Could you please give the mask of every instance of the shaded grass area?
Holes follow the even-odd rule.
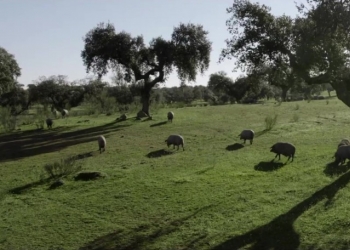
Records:
[[[14,188],[10,189],[9,192],[13,194],[21,194],[33,188],[48,184],[52,179],[53,178],[48,178],[41,180],[30,183]]]
[[[325,199],[331,200],[339,190],[345,187],[350,182],[350,173],[346,173],[340,177],[335,181],[316,192],[308,198],[300,202],[289,210],[289,211],[277,217],[267,224],[259,227],[244,234],[236,236],[216,246],[212,249],[216,250],[237,249],[241,249],[246,246],[249,246],[249,249],[257,249],[255,250],[264,249],[299,249],[300,245],[300,236],[292,225],[303,213],[322,200]]]
[[[155,241],[159,238],[163,237],[178,230],[186,221],[195,216],[207,208],[213,206],[209,206],[203,207],[190,214],[180,218],[161,223],[158,227],[154,229],[149,225],[143,225],[136,228],[132,231],[127,231],[119,230],[96,239],[89,243],[85,246],[79,248],[80,250],[117,249],[122,250],[143,249],[146,245]],[[193,246],[196,240],[197,239],[193,239],[193,240],[183,245],[183,247],[188,248]],[[206,237],[203,236],[199,238]]]
[[[25,133],[13,136],[7,135],[0,137],[0,161],[14,160],[19,158],[23,158],[57,151],[74,145],[81,144],[93,141],[97,141],[96,137],[102,134],[106,135],[112,132],[116,132],[121,128],[126,127],[131,125],[116,125],[114,122],[103,125],[64,133],[60,133],[61,130],[44,131],[44,133],[29,131]]]
[[[350,218],[349,164],[334,166],[331,161],[338,143],[343,138],[350,137],[350,127],[344,126],[349,121],[348,108],[335,100],[327,104],[321,101],[298,102],[299,108],[295,109],[296,102],[280,104],[211,106],[173,109],[177,119],[172,123],[161,122],[169,110],[165,109],[157,110],[149,123],[132,119],[117,123],[103,117],[80,117],[83,121],[89,119],[89,123],[81,123],[64,121],[51,131],[30,131],[9,135],[3,135],[0,144],[0,215],[0,249],[233,249],[346,249],[350,240]],[[92,181],[75,181],[76,174],[62,178],[65,184],[51,191],[47,190],[53,180],[40,178],[44,165],[72,156],[82,164],[82,173],[89,173],[83,179]],[[293,143],[297,148],[295,161],[285,164],[287,158],[282,156],[280,161],[271,161],[276,154],[270,152],[270,148],[276,141],[287,141]],[[184,135],[186,151],[168,149],[164,141],[171,133]],[[236,134],[248,127],[257,132],[253,144],[243,145]],[[107,141],[106,151],[99,155],[96,138],[100,134],[105,134]],[[266,116],[278,115],[277,123],[271,130],[265,131],[264,121]],[[298,114],[299,120],[291,122],[293,115]]]

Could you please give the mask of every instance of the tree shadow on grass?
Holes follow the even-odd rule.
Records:
[[[244,145],[239,143],[235,143],[231,145],[228,145],[226,148],[227,151],[234,151],[244,148]]]
[[[136,117],[130,117],[132,118],[120,119],[118,118],[114,121],[117,123],[124,122],[128,120],[130,120]]]
[[[345,165],[346,164],[342,164],[338,166],[333,162],[331,162],[327,164],[326,167],[323,172],[324,172],[325,175],[330,176],[338,176],[345,173],[349,171],[350,167],[350,162],[349,162]]]
[[[254,166],[254,169],[258,171],[264,171],[266,172],[273,171],[277,170],[281,168],[287,164],[280,163],[282,162],[276,162],[271,161],[267,162],[261,162]]]
[[[72,125],[70,126],[62,126],[54,127],[51,129],[47,129],[46,127],[43,129],[35,129],[23,131],[15,131],[0,135],[0,140],[3,142],[7,142],[17,140],[24,140],[32,138],[32,137],[46,135],[54,133],[63,132],[71,130],[77,127],[79,127],[79,125]]]
[[[14,194],[22,194],[29,190],[33,188],[47,184],[54,179],[50,177],[51,178],[48,178],[37,181],[24,185],[14,188],[13,188],[9,190],[9,193]]]
[[[240,249],[262,250],[265,249],[283,250],[288,249],[298,249],[300,242],[300,237],[294,229],[293,224],[303,213],[324,199],[332,200],[336,193],[350,182],[350,171],[340,177],[336,180],[313,194],[313,195],[299,203],[284,214],[277,217],[270,222],[266,224],[241,235],[232,237],[232,238],[212,248],[213,250]]]
[[[150,121],[154,120],[150,117],[145,117],[145,119],[141,119],[141,122],[144,122]]]
[[[175,220],[165,222],[161,221],[156,225],[162,224],[157,228],[153,230],[152,225],[142,225],[137,228],[133,230],[118,230],[114,232],[98,238],[94,240],[86,245],[80,248],[80,250],[138,250],[143,249],[150,244],[151,244],[159,238],[170,234],[176,231],[188,220],[195,216],[202,211],[213,206],[214,205],[209,205],[196,210],[196,211],[191,214]],[[202,238],[207,236],[203,235],[195,239],[191,239],[191,243],[190,241],[189,244],[194,244]]]
[[[160,126],[164,125],[168,123],[167,121],[162,121],[164,122],[154,123],[156,124],[151,124],[150,127],[153,127]]]
[[[12,138],[11,135],[6,135],[0,138],[0,162],[18,159],[61,150],[65,148],[79,144],[93,141],[97,141],[97,136],[102,134],[105,135],[131,125],[119,125],[114,122],[103,125],[80,130],[61,133],[53,130],[49,132],[29,134],[28,136],[14,135]]]
[[[160,149],[160,150],[153,151],[147,154],[146,156],[149,158],[156,158],[164,156],[173,154],[175,152],[171,151],[165,150],[164,149]]]

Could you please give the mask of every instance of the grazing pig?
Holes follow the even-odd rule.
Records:
[[[292,163],[293,161],[296,149],[294,145],[290,143],[286,142],[276,142],[271,148],[270,152],[276,153],[276,155],[274,159],[278,156],[280,161],[280,156],[281,154],[289,158],[288,159],[287,161],[289,161],[290,158],[292,158]]]
[[[179,147],[181,144],[184,152],[184,138],[180,135],[170,135],[167,140],[164,141],[167,142],[167,146],[169,147],[170,145],[174,145],[173,149],[174,148],[175,150],[175,146],[177,146],[177,150],[179,150]]]
[[[105,137],[102,135],[101,134],[98,138],[98,144],[100,153],[102,152],[102,148],[104,152],[106,148],[106,143],[107,145]]]

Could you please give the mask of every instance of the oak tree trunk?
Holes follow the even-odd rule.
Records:
[[[340,100],[346,105],[349,107],[350,107],[350,88],[347,88],[346,84],[344,83],[331,83],[332,86],[335,91],[338,98]]]
[[[282,92],[281,97],[283,102],[286,102],[287,93],[289,89],[288,87],[282,87]]]
[[[148,115],[146,116],[150,116],[149,110],[150,104],[151,90],[152,89],[145,86],[143,90],[141,92],[142,111],[146,114]]]

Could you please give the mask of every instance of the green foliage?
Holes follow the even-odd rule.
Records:
[[[117,108],[116,98],[109,96],[107,90],[102,90],[100,93],[92,95],[86,95],[85,97],[85,101],[84,103],[87,109],[87,114],[90,115],[108,114],[108,113],[112,114],[116,112]]]
[[[29,97],[28,91],[23,89],[23,86],[19,84],[15,84],[11,89],[4,93],[0,96],[0,105],[4,107],[10,107],[12,115],[16,116],[23,112],[27,111],[31,103],[31,101]]]
[[[278,115],[276,114],[273,116],[269,115],[265,117],[264,124],[265,122],[265,129],[266,131],[270,131],[273,127],[274,128],[277,122]]]
[[[17,82],[17,78],[21,75],[21,69],[18,65],[17,62],[12,54],[8,53],[3,47],[0,47],[0,95],[7,92],[13,88],[14,88]]]
[[[116,102],[120,105],[127,105],[133,102],[134,97],[133,94],[128,86],[124,85],[125,86],[119,86],[108,88],[108,95],[115,98]]]
[[[275,106],[278,107],[282,105],[282,100],[281,99],[277,99],[275,103]]]
[[[12,111],[11,113],[12,108],[10,107],[1,107],[0,105],[0,119],[1,125],[4,131],[7,132],[13,131],[16,127],[16,117],[12,115]]]
[[[306,2],[309,4],[301,4],[298,8],[302,15],[294,18],[286,16],[273,16],[269,7],[246,0],[234,0],[233,5],[226,10],[231,16],[226,22],[231,38],[226,41],[226,48],[222,50],[220,61],[226,58],[236,58],[236,66],[250,72],[266,67],[273,70],[268,73],[271,84],[281,85],[283,91],[282,98],[285,99],[285,94],[293,85],[298,84],[300,78],[309,85],[327,83],[331,84],[338,94],[338,98],[343,101],[346,105],[350,106],[349,69],[348,63],[350,56],[349,52],[350,46],[348,41],[350,13],[347,1],[334,0],[311,0]]]
[[[107,73],[107,68],[110,63],[114,64],[125,70],[127,75],[133,74],[135,81],[144,80],[148,83],[150,76],[157,72],[161,73],[157,80],[150,83],[152,88],[156,83],[163,81],[167,75],[171,73],[172,65],[178,69],[179,78],[182,80],[194,81],[197,73],[197,67],[202,74],[209,66],[209,57],[211,49],[211,44],[208,40],[207,36],[208,32],[204,30],[201,25],[187,24],[181,24],[173,30],[172,41],[166,41],[160,37],[152,40],[149,47],[145,45],[142,36],[132,38],[130,34],[125,32],[115,33],[115,29],[113,25],[109,23],[108,24],[100,23],[97,27],[89,31],[84,38],[85,46],[81,55],[88,72],[92,70],[99,75],[103,75]]]
[[[175,67],[181,81],[195,81],[198,71],[202,73],[209,67],[211,44],[208,39],[208,32],[204,30],[201,25],[187,24],[181,24],[175,28],[169,42],[160,37],[152,39],[149,46],[146,46],[142,36],[133,37],[128,33],[124,32],[116,33],[113,25],[109,23],[108,24],[100,23],[98,26],[90,30],[86,35],[84,39],[85,45],[81,55],[85,66],[88,72],[92,71],[100,76],[105,75],[108,71],[110,65],[118,69],[119,79],[124,73],[124,79],[128,82],[132,81],[135,83],[142,82],[141,96],[143,105],[142,110],[149,115],[149,103],[152,89],[156,84],[164,82]]]
[[[179,79],[182,81],[196,81],[197,69],[202,74],[208,69],[210,61],[211,45],[212,45],[207,36],[208,32],[204,30],[203,25],[196,25],[189,23],[188,24],[180,23],[179,27],[175,27],[172,36],[171,44],[174,46],[174,65],[177,70]]]
[[[45,106],[43,107],[36,107],[36,111],[34,115],[34,122],[38,130],[39,129],[44,129],[44,128],[46,124],[46,120],[49,116],[48,117],[49,112],[46,105],[46,108]]]
[[[210,75],[208,83],[208,88],[214,92],[216,94],[228,93],[230,89],[234,83],[232,79],[228,77],[226,72],[220,71],[221,72],[214,73]]]
[[[85,92],[86,85],[76,86],[68,81],[66,76],[58,75],[59,76],[41,77],[37,80],[35,84],[31,84],[28,86],[30,101],[34,103],[38,103],[44,105],[49,105],[58,110],[60,110],[78,106],[83,101]]]
[[[20,117],[20,124],[23,125],[29,125],[34,124],[34,117],[31,113],[30,115],[28,114],[22,114]]]
[[[49,178],[54,178],[52,179],[63,177],[77,172],[81,170],[82,166],[75,161],[77,160],[73,157],[65,159],[62,159],[59,161],[53,163],[49,163],[44,165],[44,169],[47,174]]]

